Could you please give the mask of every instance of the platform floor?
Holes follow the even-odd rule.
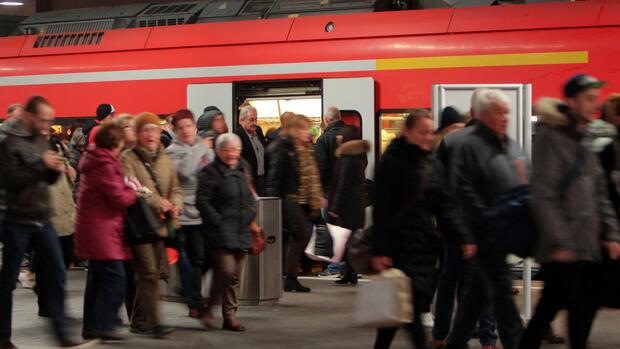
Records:
[[[249,329],[244,333],[235,333],[202,329],[196,320],[187,317],[187,311],[184,305],[177,303],[163,303],[162,314],[166,324],[179,328],[170,339],[160,340],[131,335],[131,340],[121,344],[101,344],[96,348],[197,348],[208,349],[212,348],[245,349],[268,348],[272,349],[299,348],[317,349],[372,348],[375,333],[371,330],[351,327],[356,286],[343,286],[335,285],[332,280],[310,279],[302,282],[313,288],[313,292],[309,294],[294,294],[286,293],[278,306],[246,306],[239,309],[239,320]],[[52,348],[54,343],[46,320],[37,317],[36,297],[31,290],[18,288],[15,295],[13,341],[20,348]],[[591,349],[605,349],[620,348],[620,311],[605,310],[599,313],[591,338]],[[85,272],[72,270],[69,274],[68,301],[69,316],[81,318]],[[400,331],[392,347],[396,349],[410,348],[405,331]],[[80,333],[80,324],[72,325],[72,331],[77,337]],[[565,348],[565,345],[547,345],[543,348]],[[474,349],[480,348],[479,344],[472,340],[470,347]],[[561,329],[561,323],[557,323],[556,327]],[[125,327],[121,331],[129,333]]]

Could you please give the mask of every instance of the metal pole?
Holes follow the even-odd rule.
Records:
[[[523,307],[524,307],[523,311],[523,315],[526,321],[529,321],[531,317],[532,307],[532,295],[531,290],[532,292],[531,271],[531,260],[526,258],[523,265],[523,292],[524,302]]]

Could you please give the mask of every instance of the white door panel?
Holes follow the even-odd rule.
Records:
[[[233,119],[233,90],[232,83],[214,83],[212,84],[190,84],[187,88],[187,108],[193,112],[196,118],[203,114],[204,108],[208,106],[216,106],[224,113],[226,122],[230,131],[234,130]]]

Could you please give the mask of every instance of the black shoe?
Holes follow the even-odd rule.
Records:
[[[0,349],[17,349],[17,347],[10,341],[1,341],[0,344]]]
[[[156,338],[165,338],[175,331],[175,328],[168,326],[160,325],[158,325],[153,328],[153,336]]]
[[[129,339],[129,338],[121,334],[111,331],[95,331],[83,330],[82,337],[86,340],[99,339],[103,341],[124,341]]]
[[[93,347],[97,345],[100,341],[97,339],[89,340],[85,342],[78,342],[67,339],[65,339],[60,341],[60,347],[64,348],[85,349]]]
[[[350,284],[354,285],[358,284],[358,279],[357,275],[345,275],[345,276],[335,282],[336,284],[343,285]]]
[[[135,334],[142,335],[150,335],[154,334],[154,328],[149,326],[141,325],[131,325],[130,328],[130,332]]]
[[[284,289],[285,292],[292,292],[307,293],[311,292],[311,289],[307,287],[301,285],[297,279],[291,279],[287,278],[285,282]]]

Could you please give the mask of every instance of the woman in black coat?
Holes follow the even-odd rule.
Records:
[[[201,169],[196,197],[196,206],[200,213],[209,237],[209,244],[213,248],[212,252],[214,267],[214,280],[212,285],[208,304],[202,319],[204,324],[209,327],[213,326],[212,307],[222,298],[223,329],[233,331],[245,331],[244,327],[240,325],[236,319],[236,314],[238,307],[238,297],[240,286],[240,277],[244,260],[247,252],[252,246],[250,226],[255,216],[255,202],[245,174],[243,164],[240,160],[241,148],[241,142],[238,136],[229,133],[218,136],[215,146],[217,156],[214,162]]]
[[[337,141],[339,145],[335,153],[337,159],[334,166],[330,188],[328,212],[328,223],[337,226],[353,231],[364,227],[365,221],[365,197],[364,193],[365,171],[368,162],[366,155],[370,148],[370,142],[361,139],[359,128],[352,126],[346,126],[338,132]],[[347,262],[344,275],[341,279],[336,281],[337,284],[357,284],[357,274]]]
[[[414,318],[412,324],[407,325],[417,349],[427,349],[426,335],[421,320],[421,314],[429,308],[435,291],[439,271],[437,267],[441,253],[442,245],[437,229],[437,223],[452,225],[451,229],[461,229],[456,217],[444,217],[450,211],[441,208],[447,201],[447,191],[444,186],[442,169],[439,161],[432,158],[433,130],[433,121],[428,113],[414,113],[407,118],[401,136],[393,141],[383,155],[376,174],[376,199],[374,209],[374,253],[373,264],[379,272],[391,265],[403,271],[412,281],[414,309]],[[375,348],[388,348],[398,328],[384,328],[378,330]]]
[[[319,216],[320,210],[323,204],[322,192],[319,172],[311,141],[310,131],[311,121],[304,116],[295,115],[283,126],[281,136],[267,148],[271,162],[266,180],[267,195],[282,198],[283,231],[284,239],[288,240],[285,259],[286,279],[284,287],[285,292],[308,292],[312,290],[300,284],[297,277],[297,266],[308,243],[311,235],[311,221]]]

